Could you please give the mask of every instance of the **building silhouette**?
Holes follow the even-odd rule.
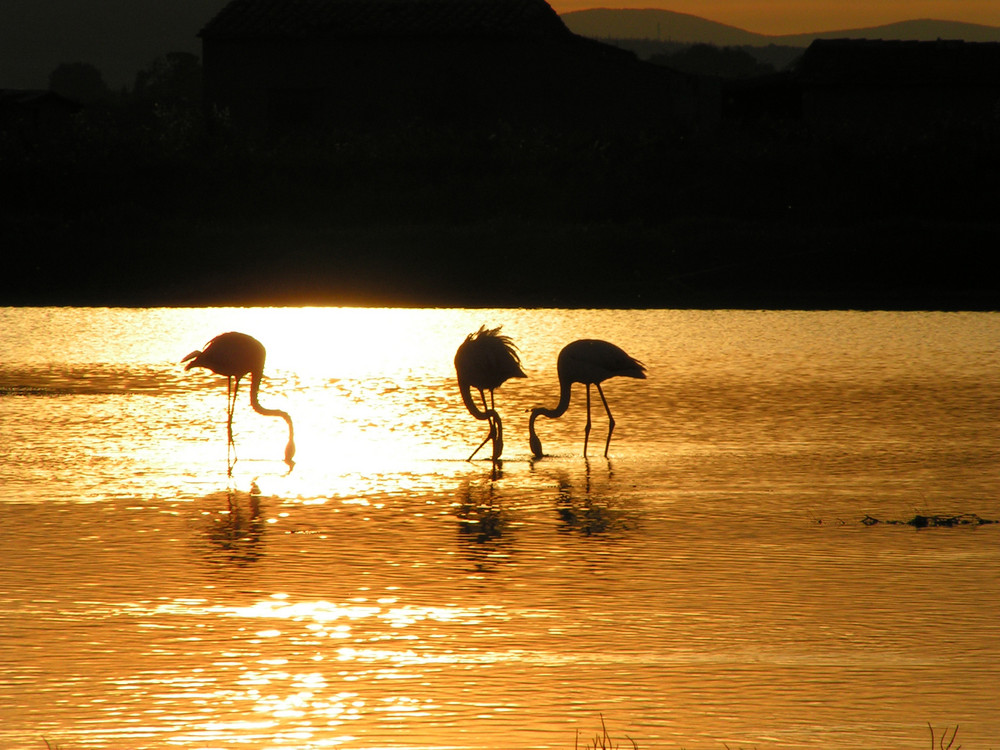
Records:
[[[572,34],[545,0],[232,0],[201,31],[207,103],[227,112],[235,125],[260,131],[406,125],[413,122],[464,123],[503,122],[568,126],[622,124],[659,127],[696,125],[716,106],[694,78],[639,61],[632,53]]]
[[[935,41],[897,41],[850,39],[814,40],[797,65],[796,78],[801,89],[803,118],[815,129],[832,132],[879,131],[905,136],[928,134],[943,127],[1000,122],[1000,44],[941,40]]]

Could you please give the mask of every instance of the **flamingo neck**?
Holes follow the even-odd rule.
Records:
[[[560,395],[558,404],[553,408],[538,407],[532,410],[529,421],[529,444],[534,455],[539,458],[543,455],[541,444],[535,429],[535,422],[538,416],[544,416],[550,418],[559,418],[566,412],[569,406],[571,394],[571,381],[567,379],[560,379]]]
[[[485,411],[481,410],[474,400],[471,387],[468,383],[460,382],[459,385],[463,402],[470,413],[478,420],[485,420],[497,414],[494,410]]]
[[[537,416],[544,416],[550,418],[559,418],[566,412],[569,406],[571,397],[571,387],[572,383],[567,379],[560,379],[560,395],[558,404],[553,408],[538,407],[533,410],[531,414],[530,423],[532,426]]]
[[[277,417],[284,420],[288,428],[288,440],[285,451],[285,462],[290,468],[294,466],[293,458],[295,454],[294,431],[292,419],[288,413],[281,410],[265,408],[259,403],[258,393],[262,377],[262,371],[252,371],[251,376],[250,401],[252,409],[257,413],[266,416]]]

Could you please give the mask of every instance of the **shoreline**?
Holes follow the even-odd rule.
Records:
[[[507,221],[340,227],[287,221],[166,225],[156,231],[70,232],[45,244],[23,232],[21,246],[9,242],[0,302],[4,306],[201,306],[324,305],[415,307],[543,307],[566,308],[1000,310],[1000,288],[990,247],[1000,247],[1000,224],[974,225],[915,220],[877,221],[854,226],[702,220],[647,224],[578,224]]]

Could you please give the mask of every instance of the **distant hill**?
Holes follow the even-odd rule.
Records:
[[[915,20],[867,28],[792,35],[764,35],[708,20],[692,15],[657,9],[593,9],[565,13],[561,17],[568,28],[576,34],[597,39],[641,39],[690,44],[705,43],[721,46],[762,46],[775,45],[804,48],[817,38],[855,38],[932,41],[939,39],[949,39],[973,42],[1000,42],[1000,27],[987,26],[960,22],[932,20]]]
[[[923,19],[895,23],[881,26],[841,31],[773,37],[780,44],[806,47],[815,39],[852,38],[896,40],[934,41],[939,39],[946,40],[959,40],[969,42],[1000,42],[1000,27],[982,25],[960,22]]]
[[[722,46],[765,45],[773,42],[771,38],[731,26],[707,20],[693,15],[658,9],[593,9],[569,12],[561,15],[562,20],[571,31],[582,36],[598,39],[645,39],[688,44],[695,43],[709,43]]]

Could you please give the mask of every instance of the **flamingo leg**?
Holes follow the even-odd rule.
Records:
[[[238,459],[236,452],[232,426],[240,379],[234,378],[230,376],[227,381],[228,385],[227,402],[227,470],[228,476],[232,477],[232,471]]]
[[[482,448],[485,444],[491,440],[493,436],[492,431],[492,421],[491,423],[491,434],[487,435],[487,436],[472,453],[467,460],[472,461],[474,457]]]
[[[495,463],[499,459],[502,453],[503,447],[502,422],[498,414],[494,410],[494,415],[493,417],[495,429],[495,433],[493,437],[493,447],[492,458]]]
[[[591,416],[591,397],[590,384],[588,383],[586,387],[587,420],[585,427],[585,434],[584,457],[587,456],[588,443],[592,425]]]
[[[615,421],[610,410],[609,406],[600,384],[599,382],[597,385],[598,392],[601,398],[607,414],[609,422],[609,427],[604,456],[607,457],[609,449],[611,438],[615,425]]]
[[[487,403],[484,392],[481,388],[479,391],[483,403],[484,411],[487,411],[490,429],[488,435],[472,453],[467,460],[471,462],[474,457],[483,447],[488,441],[495,440],[496,434],[496,429],[494,423],[493,415],[495,412]],[[493,396],[491,390],[491,402]]]
[[[232,402],[233,404],[232,391],[232,376],[227,376],[227,405],[226,409],[227,413],[227,475],[231,478],[233,465],[231,459],[231,451],[233,444],[232,425],[233,411]]]
[[[493,438],[493,449],[492,458],[495,463],[502,453],[503,443],[502,422],[498,414],[495,410],[494,397],[494,393],[492,389],[490,392],[490,411],[492,414],[492,421],[491,434]]]
[[[234,404],[235,402],[233,390],[233,379],[230,375],[227,379],[227,441],[229,445],[233,443],[232,423],[234,412]]]

